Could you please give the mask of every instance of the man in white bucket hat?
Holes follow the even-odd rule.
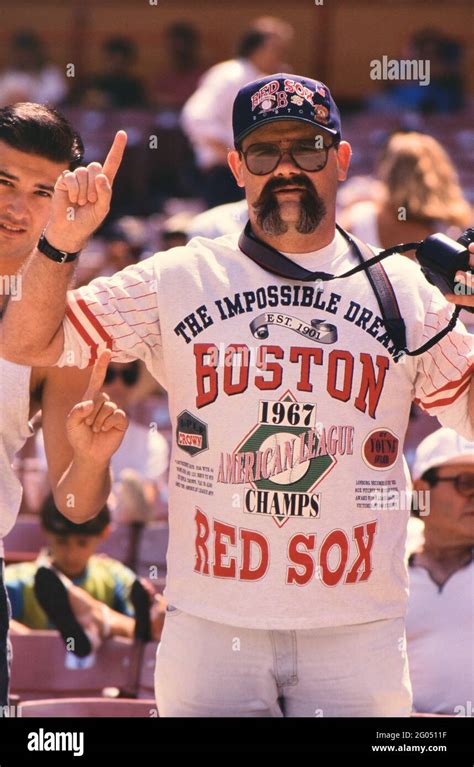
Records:
[[[440,428],[422,441],[417,449],[413,468],[414,490],[418,492],[428,492],[430,497],[422,516],[425,524],[424,539],[420,548],[409,558],[410,590],[409,607],[407,617],[407,640],[409,664],[414,700],[414,709],[423,712],[471,716],[474,697],[474,615],[473,607],[474,575],[473,547],[474,543],[474,442],[469,442],[449,428]]]

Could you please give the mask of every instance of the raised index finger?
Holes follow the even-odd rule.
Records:
[[[108,180],[112,184],[121,163],[127,142],[127,135],[125,131],[121,130],[116,133],[114,140],[103,165],[103,174],[107,176]]]
[[[108,365],[112,356],[112,352],[110,350],[106,350],[101,353],[93,368],[87,389],[84,395],[84,400],[94,400],[95,398],[100,392],[103,386],[107,370]]]

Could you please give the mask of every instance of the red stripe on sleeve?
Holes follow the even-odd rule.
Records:
[[[76,330],[87,344],[90,349],[90,355],[89,365],[95,363],[97,356],[98,345],[95,343],[83,327],[76,316],[75,316],[70,307],[68,307],[66,311],[66,315],[69,320]]]
[[[100,336],[107,344],[107,348],[112,349],[112,339],[110,335],[105,331],[95,315],[94,315],[85,302],[84,299],[78,298],[77,303],[78,307],[79,307],[96,330]]]
[[[440,388],[426,395],[428,397],[434,396],[439,393],[443,392],[447,390],[455,388],[459,386],[465,382],[466,378],[469,378],[474,371],[474,364],[472,364],[462,376],[458,379],[449,382]]]
[[[439,400],[429,403],[425,403],[418,399],[414,399],[416,404],[421,404],[424,409],[428,410],[432,408],[437,407],[443,406],[451,404],[467,389],[470,384],[470,379],[468,379],[458,391],[451,397]]]

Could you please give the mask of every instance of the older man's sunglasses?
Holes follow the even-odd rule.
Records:
[[[431,486],[434,486],[440,482],[452,482],[455,488],[461,496],[469,497],[474,494],[474,473],[470,472],[466,472],[455,476],[445,477],[439,477],[434,470],[434,473],[428,472],[426,473],[427,475],[426,479]]]
[[[288,153],[297,167],[308,172],[316,172],[321,170],[326,166],[329,149],[338,144],[334,142],[325,144],[314,139],[294,141],[286,150],[282,150],[278,143],[262,142],[252,144],[245,150],[241,150],[246,166],[250,173],[257,176],[269,174],[275,170],[281,161],[284,155]]]

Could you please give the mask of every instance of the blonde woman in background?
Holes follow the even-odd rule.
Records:
[[[441,231],[456,239],[466,227],[472,224],[472,208],[466,199],[460,186],[457,173],[447,153],[438,141],[431,136],[415,132],[397,132],[391,136],[377,164],[375,176],[381,183],[377,197],[369,201],[358,202],[345,209],[340,217],[340,224],[364,241],[379,248],[385,248],[400,242],[420,241],[433,233]]]

